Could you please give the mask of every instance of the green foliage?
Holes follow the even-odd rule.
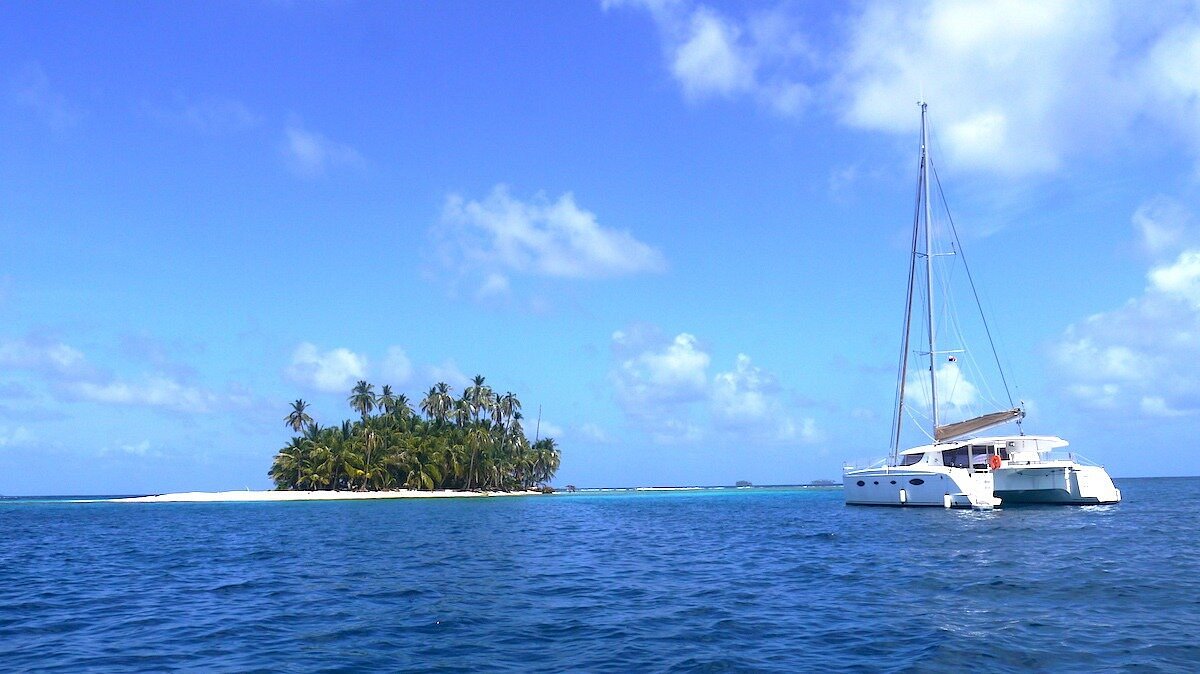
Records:
[[[394,394],[390,386],[384,386],[377,397],[371,384],[360,380],[347,400],[353,410],[360,415],[359,421],[344,420],[340,426],[319,427],[305,411],[307,404],[298,399],[284,422],[298,435],[277,453],[269,472],[278,489],[380,490],[397,488],[505,491],[534,488],[549,483],[560,465],[560,454],[554,439],[545,438],[531,444],[521,428],[521,403],[511,391],[499,397],[485,382],[484,377],[478,375],[456,400],[445,382],[432,386],[418,406],[424,417],[412,408],[406,396]]]

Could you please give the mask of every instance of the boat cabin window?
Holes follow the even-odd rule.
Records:
[[[970,446],[964,445],[942,452],[943,465],[964,468],[969,467],[969,461],[977,467],[987,465],[989,455],[997,452],[992,445],[980,445]],[[1007,450],[1001,449],[999,453],[1002,459],[1008,459]]]
[[[900,466],[908,466],[916,464],[922,461],[924,454],[916,453],[918,454],[913,454],[901,455],[900,460]]]

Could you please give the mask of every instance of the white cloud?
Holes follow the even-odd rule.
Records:
[[[50,395],[58,399],[73,402],[79,401],[158,408],[186,413],[206,413],[222,409],[249,407],[254,401],[243,392],[222,394],[181,382],[179,377],[163,374],[162,369],[173,369],[182,372],[192,372],[190,367],[165,362],[161,352],[148,359],[156,364],[155,372],[146,374],[135,380],[121,379],[92,365],[81,350],[56,339],[30,336],[25,338],[0,342],[0,366],[12,369],[23,369],[41,375]],[[123,350],[142,351],[150,340],[134,340],[123,344]]]
[[[0,447],[7,447],[27,445],[34,440],[34,436],[25,426],[18,426],[10,430],[8,427],[0,427]]]
[[[367,378],[367,358],[344,348],[336,348],[322,352],[313,344],[305,342],[297,346],[293,353],[291,364],[286,369],[287,377],[297,383],[318,390],[328,392],[347,392],[352,388],[356,381]]]
[[[938,365],[936,373],[939,396],[938,403],[939,413],[961,413],[974,407],[979,401],[979,388],[969,380],[956,362],[946,362]],[[928,412],[931,405],[931,394],[928,377],[928,371],[924,371],[924,376],[910,374],[905,386],[906,390],[915,404]]]
[[[709,402],[716,424],[723,429],[753,436],[770,435],[781,441],[801,440],[812,441],[818,438],[815,421],[810,418],[795,420],[785,411],[780,397],[781,389],[775,376],[752,364],[750,357],[744,354],[738,354],[733,370],[714,375],[711,385]]]
[[[541,437],[552,437],[561,440],[565,433],[564,428],[547,420],[543,419],[540,423],[540,427],[537,429],[540,433]]]
[[[381,366],[381,374],[390,380],[389,384],[402,385],[410,380],[413,370],[411,362],[404,350],[398,346],[390,346]]]
[[[82,381],[66,384],[65,388],[71,396],[86,401],[110,404],[155,407],[188,413],[205,413],[213,411],[223,404],[222,398],[214,393],[190,386],[186,386],[166,377],[148,377],[139,382],[119,381],[101,383]]]
[[[323,175],[327,170],[346,167],[354,168],[364,166],[364,161],[361,155],[350,146],[330,140],[321,134],[302,127],[298,121],[293,120],[284,129],[285,141],[282,149],[286,162],[293,172],[302,177],[310,178]]]
[[[186,104],[178,114],[183,123],[203,133],[211,135],[222,135],[239,132],[258,126],[263,122],[263,117],[250,110],[245,104],[235,100],[219,98],[208,98],[202,100]]]
[[[483,275],[486,279],[479,289],[488,295],[508,288],[505,272],[560,278],[592,278],[620,276],[665,270],[665,260],[659,251],[635,239],[629,232],[606,228],[599,224],[594,214],[578,207],[570,192],[552,202],[540,194],[527,203],[511,197],[505,185],[497,185],[483,201],[468,200],[457,194],[447,198],[438,234],[444,238],[447,265]]]
[[[708,380],[707,371],[711,357],[699,348],[695,337],[683,332],[662,347],[643,350],[620,362],[616,380],[618,395],[629,409],[644,409],[665,403],[694,401],[702,399],[707,393]],[[628,338],[626,333],[618,331],[613,336],[614,345],[625,346]]]
[[[11,94],[13,101],[41,116],[52,130],[61,131],[77,125],[82,117],[81,113],[60,93],[52,88],[48,76],[39,64],[33,63],[22,68],[14,79]]]
[[[788,116],[806,111],[814,93],[846,125],[871,131],[914,134],[919,121],[913,104],[919,97],[929,101],[936,143],[948,162],[965,168],[1017,176],[1057,171],[1072,157],[1100,154],[1127,143],[1162,143],[1172,151],[1180,142],[1200,156],[1200,78],[1194,65],[1200,61],[1200,14],[1192,2],[1156,3],[1151,7],[1105,0],[1078,2],[1035,0],[920,0],[902,3],[880,0],[843,4],[828,28],[801,26],[801,12],[784,3],[774,10],[734,16],[693,0],[669,2],[605,2],[604,7],[641,7],[659,27],[668,67],[688,99],[747,97]]]
[[[92,370],[81,351],[60,341],[35,337],[22,338],[0,342],[0,364],[6,367],[35,370],[66,377],[89,375]]]
[[[1185,207],[1174,199],[1160,195],[1143,203],[1133,215],[1133,222],[1141,237],[1141,245],[1149,254],[1156,255],[1174,249],[1184,242],[1188,232],[1194,229],[1191,216]]]
[[[655,442],[669,444],[694,442],[714,434],[768,442],[815,441],[820,435],[812,418],[795,418],[784,402],[782,389],[774,375],[754,365],[746,354],[739,354],[732,370],[709,376],[711,357],[692,334],[681,333],[668,341],[651,328],[639,326],[613,333],[612,344],[616,365],[612,375],[617,400],[627,419],[650,435]]]
[[[477,299],[483,300],[491,298],[504,297],[508,296],[511,292],[508,278],[502,274],[496,273],[490,273],[483,280],[476,294]]]
[[[1188,416],[1196,410],[1179,410],[1171,408],[1163,398],[1158,396],[1145,396],[1141,399],[1140,406],[1141,411],[1148,416],[1155,417],[1163,417],[1170,418]]]
[[[1176,256],[1157,264],[1148,271],[1145,292],[1113,310],[1093,315],[1068,327],[1051,351],[1060,370],[1064,393],[1085,407],[1120,410],[1160,419],[1200,414],[1200,248],[1182,248],[1187,242],[1197,240],[1192,215],[1172,204],[1164,219],[1161,197],[1138,209],[1132,218],[1135,229],[1143,236],[1145,249],[1162,257]]]
[[[605,430],[596,424],[589,422],[579,426],[577,430],[580,436],[590,441],[601,444],[609,442],[609,437]]]
[[[951,2],[935,0],[911,6],[884,2],[871,2],[851,22],[850,49],[842,58],[834,87],[844,101],[843,120],[854,127],[892,132],[914,132],[918,121],[912,102],[922,95],[931,102],[931,113],[950,161],[966,166],[1015,173],[1057,169],[1065,152],[1080,149],[1129,122],[1132,101],[1127,86],[1113,74],[1117,46],[1114,36],[1116,17],[1105,2],[1071,3],[1024,0]]]
[[[1182,299],[1190,303],[1194,309],[1200,310],[1200,249],[1184,250],[1178,257],[1174,263],[1153,268],[1148,275],[1153,290]]]
[[[644,0],[640,2],[603,2],[606,9],[622,6],[639,6],[649,11],[663,35],[666,60],[671,73],[689,98],[751,96],[765,107],[783,116],[797,115],[806,108],[812,96],[811,89],[792,72],[804,68],[814,59],[810,47],[786,13],[779,11],[757,11],[742,19],[730,18],[707,6],[686,1],[668,2]]]
[[[751,89],[754,85],[754,65],[752,59],[738,44],[740,29],[707,8],[700,7],[691,15],[686,35],[673,54],[672,71],[687,93],[694,96],[713,94],[727,95]]]
[[[431,365],[425,366],[426,380],[432,382],[443,382],[448,384],[452,389],[462,390],[472,382],[471,378],[462,372],[453,360],[448,360],[439,365]]]

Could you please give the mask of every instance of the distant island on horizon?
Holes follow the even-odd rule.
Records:
[[[445,382],[433,384],[419,404],[420,413],[412,407],[409,399],[385,384],[377,394],[373,385],[361,379],[346,400],[360,418],[343,420],[339,426],[320,426],[308,413],[308,405],[302,398],[294,401],[284,423],[297,434],[275,456],[268,474],[279,490],[379,491],[390,490],[526,491],[546,488],[560,466],[560,451],[553,437],[528,439],[522,425],[521,401],[511,392],[497,394],[478,374],[457,398]]]

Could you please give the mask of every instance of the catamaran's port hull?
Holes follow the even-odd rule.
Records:
[[[852,505],[933,507],[954,508],[984,508],[996,506],[999,501],[991,496],[991,476],[981,472],[969,476],[964,469],[949,469],[945,472],[931,472],[904,470],[865,469],[846,472],[843,479],[845,504]]]

